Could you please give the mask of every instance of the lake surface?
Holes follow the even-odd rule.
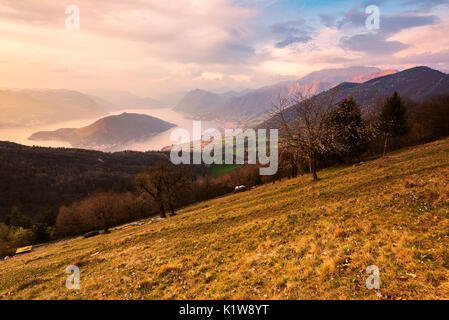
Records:
[[[185,118],[183,114],[172,110],[168,108],[163,109],[125,109],[112,112],[102,117],[88,118],[82,120],[68,121],[56,123],[48,125],[29,127],[0,128],[0,141],[8,141],[30,146],[59,147],[72,147],[68,142],[58,141],[32,141],[27,139],[33,134],[38,131],[51,131],[63,128],[79,128],[87,126],[98,120],[107,116],[120,114],[124,112],[149,115],[174,124],[178,126],[151,137],[143,141],[131,143],[117,148],[111,151],[133,150],[139,151],[159,150],[166,146],[170,146],[177,143],[170,140],[170,135],[172,131],[181,128],[187,130],[192,137],[193,131],[193,120]],[[202,121],[202,131],[212,128],[219,128],[219,124],[209,121]]]

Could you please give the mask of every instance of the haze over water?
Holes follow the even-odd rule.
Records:
[[[61,122],[45,125],[37,126],[6,128],[0,128],[0,141],[8,141],[30,146],[57,147],[65,147],[69,148],[73,147],[67,142],[61,141],[33,141],[27,139],[34,133],[40,131],[51,131],[63,128],[79,128],[87,126],[104,117],[114,115],[118,115],[124,112],[149,115],[174,124],[178,126],[164,132],[158,134],[143,141],[133,142],[107,151],[119,151],[128,150],[139,151],[160,150],[165,147],[177,143],[170,140],[170,135],[172,131],[178,128],[186,129],[192,136],[193,128],[193,121],[184,117],[184,115],[169,108],[162,109],[126,109],[115,111],[101,117],[87,117],[86,119]],[[217,123],[209,121],[202,121],[202,130],[220,127]]]

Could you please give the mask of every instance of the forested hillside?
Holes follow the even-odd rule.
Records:
[[[161,161],[168,161],[168,155],[160,152],[126,152],[108,153],[78,149],[29,147],[7,142],[0,142],[0,221],[8,214],[14,205],[23,213],[27,215],[34,215],[40,210],[50,209],[57,210],[62,205],[68,205],[75,201],[80,200],[93,193],[100,191],[107,191],[126,192],[135,190],[134,177],[137,173],[147,170],[153,165]]]

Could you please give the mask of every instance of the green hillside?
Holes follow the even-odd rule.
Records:
[[[449,298],[449,139],[392,153],[388,157],[352,166],[333,168],[320,172],[320,181],[312,182],[309,175],[255,188],[248,192],[228,196],[205,202],[180,210],[177,216],[158,222],[147,221],[142,225],[127,225],[115,230],[110,234],[87,239],[76,238],[41,247],[29,254],[0,262],[0,298],[7,299],[223,299],[404,299]],[[78,265],[81,270],[81,290],[71,291],[64,286],[67,276],[64,271],[68,265]],[[369,265],[379,266],[381,287],[378,291],[365,289],[367,276],[364,272]]]
[[[231,172],[236,169],[241,167],[243,165],[233,164],[228,165],[224,164],[219,165],[213,164],[210,167],[210,172],[212,177],[215,178],[225,175]]]

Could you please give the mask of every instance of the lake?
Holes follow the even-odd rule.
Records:
[[[178,128],[186,129],[192,136],[193,126],[193,120],[187,119],[184,115],[168,108],[162,109],[126,109],[115,111],[101,117],[92,118],[88,118],[81,120],[68,121],[39,126],[27,127],[0,128],[0,141],[8,141],[30,146],[59,147],[72,147],[68,142],[58,141],[32,141],[27,139],[33,134],[38,131],[51,131],[63,128],[79,128],[87,126],[98,120],[107,116],[120,114],[124,112],[149,115],[174,124],[178,126],[142,141],[136,142],[116,148],[112,151],[132,150],[137,151],[159,150],[164,147],[169,146],[175,143],[170,140],[170,135],[172,131]],[[212,128],[220,128],[219,124],[211,121],[202,121],[202,131]]]

